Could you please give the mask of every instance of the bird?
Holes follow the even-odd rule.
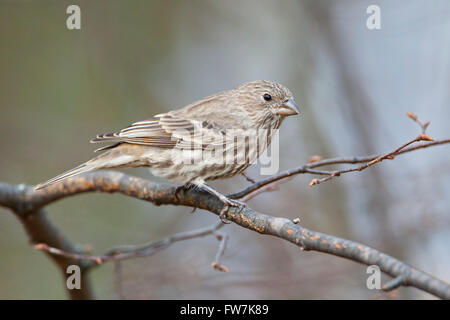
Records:
[[[170,181],[180,184],[176,189],[176,193],[182,188],[194,187],[203,189],[221,200],[224,205],[220,215],[222,220],[229,207],[243,207],[244,203],[227,197],[207,184],[206,181],[229,178],[243,173],[269,146],[272,138],[284,119],[289,116],[298,115],[300,111],[290,90],[281,84],[266,80],[257,80],[240,85],[233,89],[220,92],[204,98],[179,109],[156,115],[147,120],[135,122],[119,131],[99,134],[89,142],[94,143],[104,142],[110,144],[94,151],[103,151],[103,153],[76,167],[34,187],[36,191],[45,188],[55,183],[86,172],[103,169],[133,167],[148,167],[153,175],[165,178]],[[244,136],[249,138],[240,140]]]

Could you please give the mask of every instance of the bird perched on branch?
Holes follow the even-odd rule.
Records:
[[[271,139],[285,117],[299,114],[299,109],[294,100],[291,92],[285,87],[275,82],[259,80],[244,84],[234,89],[217,93],[179,109],[157,115],[148,120],[137,122],[117,132],[100,134],[90,142],[107,142],[112,144],[96,150],[105,152],[77,167],[36,186],[38,190],[62,180],[90,171],[111,168],[136,167],[149,167],[153,174],[181,184],[182,186],[193,185],[201,188],[218,197],[224,204],[223,213],[231,206],[241,207],[243,203],[228,198],[206,184],[208,180],[227,178],[241,173],[257,159],[270,143]],[[240,139],[244,136],[256,137],[256,143],[251,139]]]

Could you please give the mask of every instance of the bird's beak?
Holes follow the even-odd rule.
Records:
[[[291,98],[284,102],[282,106],[276,109],[276,114],[280,115],[281,116],[287,116],[296,115],[300,113],[299,107],[298,106],[292,98]]]

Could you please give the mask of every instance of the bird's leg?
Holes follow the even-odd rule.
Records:
[[[204,184],[198,185],[205,190],[218,198],[224,203],[224,205],[219,215],[220,218],[223,223],[231,223],[230,221],[226,219],[226,214],[228,211],[230,206],[231,207],[237,207],[241,209],[242,210],[246,205],[246,204],[240,201],[232,199],[230,199],[224,195],[207,185],[203,183]]]
[[[243,202],[237,200],[231,199],[222,194],[206,184],[202,184],[200,187],[207,191],[218,198],[227,206],[237,207],[242,208],[246,206],[247,205]]]

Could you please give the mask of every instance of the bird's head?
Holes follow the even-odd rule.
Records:
[[[291,91],[282,85],[271,81],[261,80],[251,82],[247,83],[240,86],[236,89],[241,99],[245,100],[245,104],[248,109],[252,109],[257,112],[262,111],[266,114],[269,114],[275,117],[279,117],[283,118],[289,116],[300,114],[299,108],[295,102]],[[247,110],[251,112],[253,110]]]

